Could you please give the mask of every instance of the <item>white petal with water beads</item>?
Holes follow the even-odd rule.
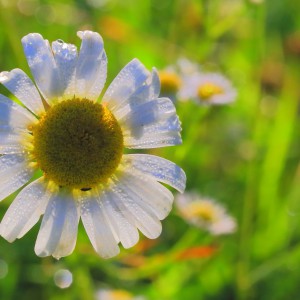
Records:
[[[2,72],[0,75],[0,82],[17,98],[30,110],[37,115],[44,111],[44,107],[39,93],[31,79],[20,69],[14,69],[9,72]]]
[[[35,251],[37,255],[42,257],[51,255],[56,258],[58,258],[66,256],[73,252],[76,243],[79,217],[79,211],[77,201],[70,192],[60,192],[51,196],[45,212],[45,213],[37,239],[35,247]]]
[[[130,62],[123,68],[110,85],[104,95],[102,103],[107,104],[108,108],[114,112],[116,110],[121,106],[127,101],[129,101],[130,96],[144,84],[147,79],[150,75],[149,71],[144,67],[138,59],[134,59]]]
[[[76,96],[93,100],[97,100],[102,90],[105,83],[107,70],[107,59],[104,50],[102,37],[98,33],[90,31],[80,31],[76,34],[81,38],[82,42],[77,62],[76,71]]]
[[[25,54],[30,68],[36,83],[41,93],[46,100],[50,104],[55,102],[62,94],[62,88],[60,80],[59,71],[57,66],[50,46],[48,40],[44,40],[40,34],[36,33],[32,33],[22,38],[22,42]]]
[[[20,238],[30,230],[38,221],[41,215],[45,212],[46,206],[51,195],[47,188],[43,178],[41,178],[31,183],[22,190],[18,195],[10,206],[5,215],[1,223],[1,234],[4,238],[10,242],[13,242],[16,238]]]
[[[144,174],[146,174],[155,180],[165,183],[171,186],[176,189],[180,192],[183,193],[186,183],[186,176],[183,170],[178,166],[174,163],[170,161],[160,157],[154,155],[142,154],[128,154],[123,156],[122,162],[123,162],[128,170],[132,169],[137,170]]]
[[[75,87],[76,82],[75,79],[75,74],[78,54],[77,56],[77,49],[75,45],[65,43],[59,40],[52,43],[52,49],[57,68],[60,76],[60,81],[62,88],[63,92],[63,96],[65,99],[69,99],[73,98],[76,92]]]
[[[99,198],[99,194],[94,195],[81,199],[81,216],[83,224],[91,242],[94,248],[99,255],[105,258],[109,258],[114,256],[119,253],[118,241],[115,236],[110,226],[109,226],[107,217],[105,215],[102,202]]]
[[[33,174],[33,170],[28,164],[24,155],[20,154],[8,154],[0,157],[0,201],[7,197],[9,195],[14,192],[21,187],[30,180]]]

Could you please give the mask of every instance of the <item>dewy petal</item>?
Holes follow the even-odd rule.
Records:
[[[89,195],[85,197],[81,200],[81,216],[83,224],[91,242],[94,248],[99,255],[104,258],[110,258],[117,255],[119,253],[118,240],[117,241],[114,233],[109,225],[107,218],[104,213],[103,204],[101,200],[98,195],[91,195],[87,194]]]
[[[140,200],[141,195],[135,193],[128,184],[124,182],[122,174],[118,174],[120,175],[112,178],[112,184],[111,188],[117,199],[119,207],[124,211],[127,211],[131,217],[127,218],[133,225],[137,226],[140,231],[147,237],[152,239],[156,238],[161,234],[162,228],[161,224],[159,220],[148,205],[140,203],[139,198]]]
[[[26,129],[26,127],[30,124],[35,123],[37,120],[31,113],[24,108],[19,105],[15,103],[10,99],[0,94],[0,126],[5,125],[3,126],[8,126],[12,128],[17,128]]]
[[[134,109],[135,107],[159,97],[160,89],[160,82],[158,74],[156,69],[154,67],[151,74],[151,75],[146,81],[143,85],[142,85],[124,102],[117,108],[119,109],[114,109],[114,115],[115,115],[117,119],[121,118],[125,115],[127,115],[129,111]]]
[[[106,80],[107,68],[107,60],[106,55],[104,51],[102,37],[98,33],[90,31],[80,31],[76,34],[82,39],[82,42],[77,62],[76,71],[76,96],[79,97],[86,98],[90,100],[97,100],[102,90]]]
[[[55,102],[58,98],[62,96],[63,87],[62,88],[58,69],[50,46],[48,40],[44,40],[40,34],[36,33],[32,33],[22,38],[22,42],[25,54],[30,68],[36,83],[43,96],[49,104]]]
[[[182,142],[180,134],[181,129],[181,125],[177,115],[176,114],[176,110],[171,100],[167,98],[159,98],[134,106],[130,103],[122,109],[122,115],[121,112],[116,116],[123,130],[124,142],[125,147],[132,148],[153,148],[169,146],[179,144]]]
[[[7,197],[9,195],[14,192],[21,187],[30,180],[33,174],[33,170],[28,164],[24,155],[18,154],[8,154],[0,157],[0,201]]]
[[[40,96],[35,86],[30,78],[20,69],[14,69],[9,72],[2,72],[0,75],[0,82],[13,94],[30,110],[37,115],[44,111],[44,107]]]
[[[185,188],[186,182],[186,176],[183,170],[178,166],[174,163],[170,161],[160,157],[154,155],[142,154],[128,154],[123,156],[122,161],[127,169],[132,169],[140,171],[143,174],[145,174],[156,180],[167,184],[178,190],[179,192],[183,193]]]
[[[37,255],[42,257],[51,255],[57,259],[61,257],[69,255],[74,250],[76,242],[79,218],[79,211],[77,203],[72,194],[67,192],[59,192],[51,197],[47,206],[45,213],[37,239],[35,247],[35,251]]]
[[[71,99],[76,94],[75,85],[75,74],[78,55],[77,54],[77,49],[75,45],[66,43],[60,40],[59,40],[52,43],[52,49],[54,57],[60,76],[60,80],[63,92],[63,97],[67,99]]]
[[[134,132],[141,130],[146,126],[160,122],[168,119],[173,116],[176,116],[176,110],[173,103],[170,99],[166,98],[159,98],[144,103],[140,105],[136,106],[127,105],[127,110],[123,109],[123,116],[119,116],[118,119],[119,123],[120,123],[131,130],[133,134],[140,135],[140,134]]]
[[[138,89],[131,95],[129,100],[132,105],[135,105],[143,103],[150,100],[158,98],[160,93],[160,81],[158,73],[156,69],[157,68],[152,68],[152,70],[151,74],[146,81],[144,85],[143,85]]]
[[[140,172],[132,170],[129,172],[124,172],[122,176],[122,182],[127,185],[132,192],[137,195],[136,200],[138,205],[142,207],[147,207],[158,219],[162,220],[168,215],[171,210],[174,197],[170,191],[156,181],[149,177],[144,175]]]
[[[24,152],[24,148],[22,146],[22,135],[21,131],[17,131],[9,127],[0,125],[0,154],[11,154],[22,153]],[[27,133],[23,132],[24,136]]]
[[[100,200],[103,202],[104,210],[112,230],[117,238],[122,244],[124,248],[129,248],[133,246],[137,243],[139,239],[139,235],[138,231],[135,226],[130,223],[127,219],[126,215],[123,211],[119,209],[118,205],[116,204],[116,200],[114,195],[110,190],[106,190],[101,193]]]
[[[30,230],[38,221],[40,217],[44,212],[49,199],[51,194],[47,191],[45,183],[43,177],[31,183],[22,190],[18,195],[10,206],[5,215],[1,223],[1,234],[4,238],[10,242],[13,242],[16,238],[20,238]]]
[[[22,153],[24,150],[22,141],[26,139],[24,135],[28,135],[27,128],[28,126],[37,122],[37,119],[26,109],[20,106],[4,96],[0,94],[0,154],[5,154]]]
[[[132,94],[142,86],[150,75],[150,73],[138,59],[134,59],[126,65],[120,72],[113,81],[108,88],[103,97],[102,103],[107,104],[108,108],[114,112],[116,110],[127,101]]]

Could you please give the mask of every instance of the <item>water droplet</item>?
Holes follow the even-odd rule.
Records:
[[[58,271],[54,274],[54,281],[56,285],[57,286],[62,289],[69,288],[73,281],[73,276],[71,272],[69,270],[65,269],[62,269]]]

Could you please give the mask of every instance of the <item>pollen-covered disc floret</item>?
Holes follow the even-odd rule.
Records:
[[[74,99],[61,102],[51,107],[41,118],[37,124],[32,128],[33,138],[33,155],[39,167],[44,173],[46,178],[53,181],[59,186],[84,189],[90,188],[100,183],[105,183],[120,163],[123,149],[123,139],[121,129],[117,121],[111,112],[104,106],[86,99]]]
[[[218,85],[211,82],[206,82],[198,87],[198,93],[197,93],[199,98],[205,101],[205,100],[209,101],[210,98],[215,95],[221,94],[224,92],[222,88]]]

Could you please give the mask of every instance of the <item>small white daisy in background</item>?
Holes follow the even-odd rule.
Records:
[[[159,77],[161,85],[161,87],[160,96],[169,98],[174,102],[176,102],[177,94],[181,87],[181,79],[178,73],[174,70],[170,68],[166,68],[166,69],[159,71]]]
[[[192,192],[189,193],[187,192],[181,195],[179,193],[175,198],[175,202],[179,215],[186,221],[191,224],[208,231],[213,235],[229,234],[234,232],[236,229],[236,223],[234,219],[230,216],[226,212],[225,208],[215,201],[209,198],[200,196],[196,193]]]
[[[173,102],[179,100],[184,102],[189,100],[193,100],[200,105],[215,105],[226,104],[235,101],[236,97],[236,91],[229,80],[222,75],[217,73],[210,73],[203,71],[199,64],[193,62],[185,58],[181,58],[173,65],[171,65],[159,71],[159,76],[161,83],[161,96],[165,96],[171,98]]]
[[[164,97],[168,97],[174,102],[176,102],[179,91],[182,89],[183,80],[185,76],[189,76],[195,73],[199,72],[199,67],[197,64],[193,63],[187,59],[183,58],[179,58],[174,65],[167,66],[167,67],[159,71],[159,77],[161,84],[161,90],[160,95]]]
[[[183,58],[179,58],[176,63],[176,67],[181,75],[182,76],[187,76],[195,74],[200,72],[201,70],[201,69],[200,65],[186,58],[185,58],[181,57]]]
[[[133,295],[129,292],[125,290],[117,289],[100,289],[96,292],[95,299],[98,300],[146,300],[146,298],[142,296],[135,296]]]
[[[233,87],[230,81],[220,74],[214,73],[210,73],[198,72],[184,77],[182,77],[182,85],[179,91],[178,96],[180,100],[185,101],[191,99],[197,103],[201,105],[218,105],[230,103],[236,100],[236,91]]]
[[[137,243],[139,238],[138,228],[147,238],[158,238],[162,229],[160,220],[164,219],[170,212],[173,200],[173,194],[159,182],[167,184],[182,192],[185,188],[186,177],[182,169],[170,161],[153,155],[141,154],[123,154],[123,148],[144,149],[171,146],[181,143],[181,126],[172,101],[167,98],[159,98],[160,85],[158,75],[154,68],[150,73],[136,58],[128,63],[115,78],[106,91],[100,102],[98,98],[106,81],[107,59],[103,46],[103,40],[97,32],[81,31],[77,33],[82,42],[79,52],[74,45],[58,40],[51,44],[39,34],[33,32],[22,39],[24,49],[35,83],[20,69],[0,73],[0,81],[25,107],[0,94],[0,169],[0,200],[22,188],[4,216],[0,226],[0,233],[6,239],[11,242],[27,233],[44,214],[34,250],[39,257],[51,256],[58,258],[69,255],[75,248],[80,217],[93,246],[99,255],[105,258],[113,257],[119,253],[119,241],[127,249]],[[30,182],[33,176],[42,173],[41,177]]]

